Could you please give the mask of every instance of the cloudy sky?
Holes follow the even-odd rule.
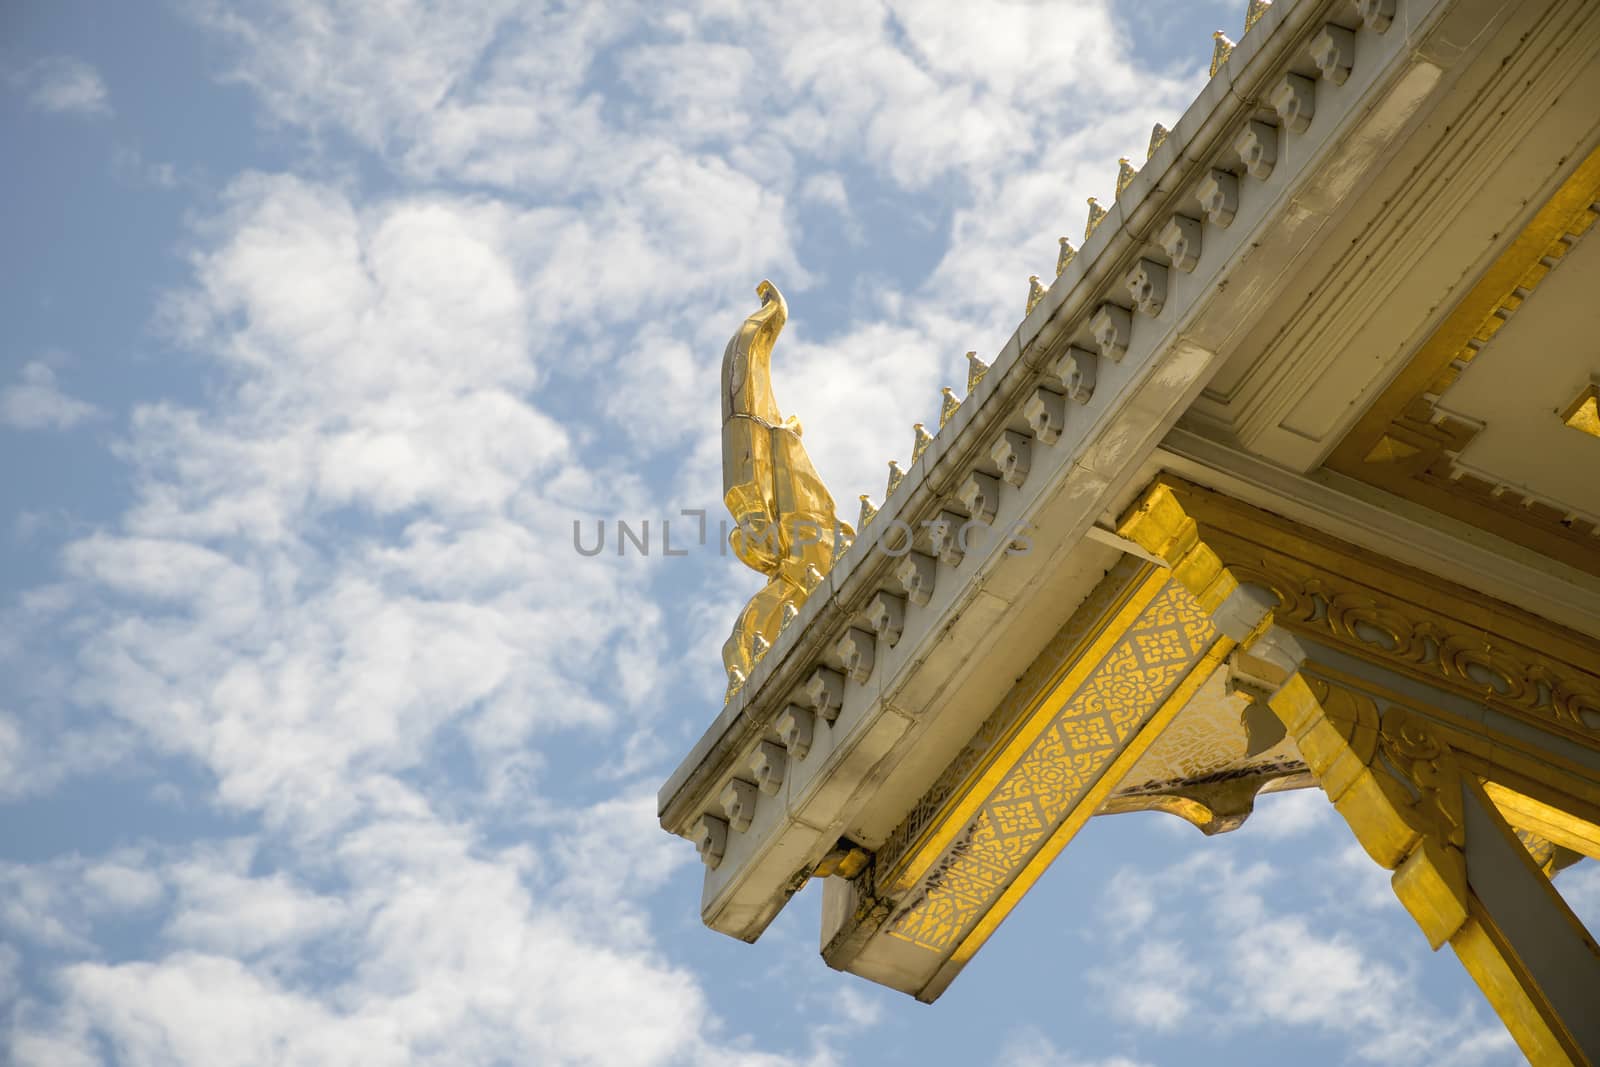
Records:
[[[912,421],[936,419],[939,386],[963,384],[965,350],[997,351],[1020,317],[1030,272],[1050,275],[1059,234],[1081,234],[1086,196],[1109,198],[1118,155],[1142,159],[1152,122],[1173,123],[1203,81],[1213,27],[1239,28],[1244,2],[918,4],[893,0],[673,4],[289,0],[104,3],[20,0],[0,5],[0,141],[5,147],[0,443],[0,1058],[23,1065],[761,1064],[954,1063],[1120,1067],[1204,1063],[1518,1063],[1519,1057],[1449,952],[1433,955],[1318,793],[1272,798],[1241,832],[1211,841],[1166,815],[1096,819],[935,1007],[830,971],[816,954],[818,891],[803,893],[754,947],[701,928],[694,848],[655,827],[654,790],[721,705],[720,641],[758,579],[711,545],[674,558],[577,554],[572,527],[719,510],[717,360],[765,276],[785,289],[793,318],[777,352],[777,388],[840,502],[881,492],[886,460],[909,453]],[[1593,915],[1600,880],[1578,868],[1563,887]]]

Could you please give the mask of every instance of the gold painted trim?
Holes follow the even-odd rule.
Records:
[[[1469,918],[1465,928],[1450,941],[1459,959],[1491,1002],[1530,1063],[1585,1067],[1590,1063],[1563,1020],[1489,910],[1473,893],[1469,899]],[[1572,936],[1595,950],[1594,938],[1520,841],[1514,841],[1513,862],[1522,864]],[[1469,777],[1461,784],[1484,806],[1499,833],[1514,838],[1514,832],[1480,783]],[[1499,997],[1507,1010],[1501,1011],[1494,997]],[[1480,942],[1472,928],[1487,936]]]
[[[1589,523],[1569,520],[1562,511],[1498,487],[1454,468],[1453,459],[1476,433],[1479,427],[1436,411],[1434,402],[1455,380],[1599,216],[1594,207],[1600,199],[1600,152],[1599,148],[1584,159],[1426,341],[1329,456],[1327,468],[1471,524],[1587,572],[1600,575],[1600,543]]]
[[[1076,616],[1061,630],[1085,629],[1064,652],[1049,646],[1024,673],[964,750],[878,851],[874,878],[878,894],[900,894],[914,889],[976,815],[988,796],[1118,643],[1168,583],[1167,572],[1146,564],[1128,578],[1112,571],[1106,580],[1122,583],[1108,607],[1092,611],[1088,627]]]
[[[1600,385],[1589,384],[1561,416],[1564,425],[1600,439]]]
[[[1462,766],[1480,779],[1496,782],[1542,803],[1568,805],[1577,817],[1600,821],[1600,785],[1592,768],[1576,763],[1532,742],[1526,737],[1499,731],[1480,721],[1460,722],[1452,712],[1433,704],[1421,706],[1416,699],[1366,677],[1353,675],[1315,660],[1302,666],[1300,673],[1310,679],[1319,680],[1337,688],[1361,694],[1387,706],[1397,706],[1427,718],[1456,755]]]
[[[1569,1050],[1572,1042],[1558,1020],[1553,1020],[1526,991],[1534,985],[1533,978],[1514,949],[1494,924],[1486,921],[1481,904],[1475,904],[1468,921],[1450,943],[1459,960],[1530,1062],[1541,1067],[1587,1067],[1587,1061]]]
[[[1550,841],[1595,860],[1600,860],[1600,827],[1561,808],[1551,805],[1494,781],[1485,781],[1484,786],[1486,794],[1510,825],[1539,835]]]
[[[1516,717],[1600,748],[1600,642],[1495,600],[1171,476],[1161,476],[1123,519],[1118,531],[1173,566],[1173,572],[1208,610],[1215,610],[1243,581],[1270,591],[1276,601],[1272,616],[1287,630],[1327,642],[1356,657],[1489,704]]]
[[[1222,666],[1237,644],[1221,634],[1145,724],[1079,800],[1069,815],[1038,849],[961,942],[917,998],[929,1002],[937,998],[978,951],[1086,823],[1098,811],[1113,790],[1217,668]]]
[[[1173,695],[1191,692],[1205,680],[1193,677],[1220,638],[1216,626],[1180,584],[1164,579],[1159,594],[1122,632],[1081,683],[1072,686],[1052,718],[1011,758],[1006,758],[962,800],[978,803],[923,879],[891,906],[896,909],[885,930],[887,936],[931,953],[930,966],[942,966],[980,924],[1065,823],[1075,826],[1095,812],[1154,738],[1143,733]]]

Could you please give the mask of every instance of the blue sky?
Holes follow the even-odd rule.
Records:
[[[939,386],[964,382],[964,351],[995,352],[1020,318],[1030,272],[1050,275],[1059,234],[1081,234],[1086,196],[1109,198],[1118,155],[1141,158],[1152,122],[1173,123],[1204,79],[1213,27],[1239,28],[1243,3],[954,5],[933,3],[450,5],[283,0],[106,5],[22,0],[0,9],[0,126],[7,151],[0,425],[0,1019],[10,1062],[61,1067],[79,1064],[988,1063],[1090,1067],[1207,1063],[1515,1063],[1520,1059],[1449,953],[1434,956],[1318,793],[1269,798],[1244,830],[1213,841],[1160,814],[1094,821],[940,1002],[931,1008],[828,969],[816,954],[818,891],[803,893],[754,947],[702,929],[695,851],[654,825],[654,790],[721,705],[720,642],[758,578],[710,547],[676,558],[576,554],[571,525],[719,512],[717,359],[765,276],[785,289],[792,317],[775,359],[779,403],[805,420],[809,449],[840,501],[881,493],[886,460],[909,454],[912,421],[936,419]],[[1600,882],[1580,868],[1564,888],[1593,912]]]

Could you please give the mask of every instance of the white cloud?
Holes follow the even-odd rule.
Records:
[[[330,930],[349,916],[346,904],[336,897],[319,894],[295,883],[282,872],[252,878],[248,871],[256,852],[252,842],[240,841],[223,844],[172,864],[166,872],[179,898],[164,932],[167,938],[182,948],[242,958],[275,948],[293,947]]]
[[[1148,897],[1164,902],[1159,910],[1138,908],[1139,925],[1111,922],[1101,940],[1112,950],[1111,960],[1090,973],[1113,1015],[1131,1024],[1175,1033],[1193,1029],[1219,1031],[1239,1041],[1238,1032],[1250,1028],[1302,1028],[1340,1035],[1361,1058],[1378,1063],[1415,1062],[1470,1064],[1493,1062],[1512,1046],[1504,1028],[1475,1001],[1467,1001],[1456,1015],[1446,1015],[1419,990],[1412,965],[1383,938],[1360,942],[1343,928],[1339,897],[1348,874],[1338,862],[1314,862],[1301,872],[1334,896],[1326,901],[1290,890],[1285,872],[1263,862],[1242,868],[1226,855],[1201,851],[1156,872],[1119,871],[1108,886],[1107,907],[1126,918],[1129,914],[1121,899],[1135,882]],[[1401,931],[1401,948],[1426,947],[1395,902],[1383,927]],[[1292,898],[1305,910],[1293,910],[1284,903]]]
[[[187,759],[215,781],[214,803],[263,822],[263,836],[247,845],[193,842],[143,871],[118,858],[6,869],[6,925],[81,960],[55,972],[59,1001],[32,1004],[12,1050],[19,1062],[64,1062],[106,1040],[130,1062],[252,1063],[276,1057],[299,1063],[736,1061],[746,1041],[725,1049],[695,977],[662,961],[639,901],[693,853],[655,827],[650,798],[640,789],[527,826],[527,845],[490,846],[486,826],[542,808],[535,738],[573,729],[600,734],[654,691],[658,642],[634,640],[626,675],[595,663],[653,618],[640,571],[618,562],[573,568],[563,487],[596,482],[567,427],[545,412],[540,385],[567,370],[532,335],[526,268],[505,236],[518,230],[518,212],[472,198],[405,197],[359,209],[335,190],[293,179],[246,176],[231,189],[222,216],[198,235],[195,287],[168,308],[176,336],[217,361],[213,408],[156,405],[135,411],[124,453],[135,466],[135,504],[119,525],[70,542],[63,556],[81,642],[71,702],[132,726],[148,747]],[[164,904],[161,951],[119,963],[96,958],[95,906],[62,903],[65,883],[130,909]],[[446,778],[429,760],[446,732],[471,745],[474,770]]]
[[[1148,939],[1140,942],[1130,953],[1099,969],[1090,977],[1106,990],[1113,1013],[1134,1024],[1160,1031],[1172,1030],[1185,1022],[1200,1006],[1191,992],[1199,977],[1199,970],[1186,957],[1181,945],[1172,941]]]
[[[118,914],[142,911],[151,908],[161,900],[164,890],[161,880],[142,865],[142,857],[137,852],[88,865],[81,874],[81,886],[93,909]]]
[[[1173,114],[1195,81],[1138,71],[1103,2],[1078,8],[1065,34],[1060,10],[1014,6],[981,18],[935,5],[780,4],[755,25],[726,3],[685,10],[582,4],[547,10],[501,0],[463,12],[414,2],[197,3],[201,26],[234,48],[230,77],[251,87],[271,121],[306,135],[309,173],[350,173],[349,141],[392,169],[394,193],[289,174],[238,174],[192,240],[192,283],[163,308],[169,337],[208,362],[204,405],[156,402],[134,410],[120,453],[133,471],[131,508],[67,546],[49,620],[70,619],[76,659],[44,699],[12,708],[0,755],[44,781],[112,753],[173,757],[198,777],[162,801],[249,822],[247,836],[5,871],[14,890],[0,918],[71,957],[21,1013],[13,1055],[21,1063],[93,1062],[103,1041],[132,1063],[781,1062],[718,1016],[700,977],[664,960],[645,901],[694,860],[686,844],[659,833],[648,788],[685,705],[710,715],[720,694],[716,653],[747,575],[731,561],[701,563],[714,582],[675,582],[637,561],[575,557],[570,520],[643,516],[717,502],[716,361],[764,275],[786,286],[795,320],[776,361],[780,401],[806,421],[808,444],[851,520],[857,490],[880,494],[888,456],[908,454],[912,418],[934,419],[939,384],[960,385],[966,348],[993,353],[1019,318],[1030,255],[1054,262],[1054,230],[1075,197],[1109,190],[1116,155]],[[861,322],[816,313],[795,204],[823,202],[870,224],[857,182],[888,198],[948,189],[924,213],[951,241],[942,262],[898,265],[891,278],[862,281]],[[830,984],[810,1063],[878,1019],[878,1001]],[[156,916],[160,935],[138,958],[103,959],[93,927],[113,908]],[[1199,956],[1170,932],[1130,951],[1136,979]],[[1189,1018],[1182,986],[1162,1005],[1146,990],[1141,1011]],[[1039,1063],[1079,1063],[1044,1043],[1031,1051]],[[40,625],[46,606],[36,597],[20,621]]]
[[[1574,913],[1590,932],[1600,931],[1600,864],[1586,859],[1558,874],[1552,883]]]
[[[1334,810],[1321,789],[1309,788],[1280,793],[1269,793],[1257,797],[1254,810],[1245,824],[1250,834],[1276,840],[1296,837],[1316,828],[1334,824]]]
[[[46,362],[34,361],[24,365],[19,375],[20,381],[0,389],[0,425],[20,430],[55,429],[68,429],[97,414],[97,409],[91,404],[67,395],[58,386],[55,372]]]
[[[583,6],[547,11],[495,3],[456,20],[411,1],[377,11],[356,5],[269,0],[242,8],[205,5],[202,22],[234,45],[234,76],[256,88],[271,115],[318,135],[337,128],[378,150],[409,178],[486,185],[511,202],[538,203],[511,223],[511,241],[532,271],[525,284],[532,317],[569,353],[606,367],[604,412],[640,446],[673,446],[708,435],[720,348],[755,302],[748,293],[766,275],[788,291],[795,319],[777,357],[781,404],[807,421],[811,449],[849,520],[859,491],[880,495],[886,460],[907,453],[910,422],[936,416],[939,385],[963,382],[965,349],[992,356],[1019,318],[1028,274],[1054,264],[1056,234],[1082,225],[1084,195],[1109,192],[1117,155],[1141,152],[1153,121],[1171,122],[1203,81],[1202,56],[1179,78],[1137,65],[1108,3],[1000,6],[977,14],[938,4],[782,3],[752,22],[720,2],[675,9]],[[818,332],[804,297],[810,274],[797,258],[792,203],[820,198],[841,205],[841,168],[872,175],[900,198],[942,179],[956,179],[963,192],[933,209],[952,225],[952,242],[941,263],[905,261],[903,278],[877,288],[865,325]],[[359,456],[372,455],[379,443],[361,440]]]
[[[994,1062],[1005,1067],[1147,1067],[1141,1062],[1120,1055],[1107,1058],[1087,1059],[1075,1056],[1059,1048],[1048,1036],[1036,1029],[1031,1028],[1009,1039]]]
[[[69,56],[57,56],[40,60],[23,70],[15,79],[26,87],[29,104],[37,109],[51,113],[97,116],[109,115],[111,111],[106,87],[97,70],[85,61]]]

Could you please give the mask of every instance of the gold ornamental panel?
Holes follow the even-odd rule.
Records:
[[[975,933],[982,939],[1015,900],[1003,901],[1015,883],[1031,881],[1098,804],[1098,794],[1115,785],[1114,764],[1127,764],[1134,737],[1164,709],[1174,710],[1203,677],[1184,685],[1204,659],[1219,639],[1216,629],[1194,598],[1177,582],[1168,582],[1074,691],[1055,716],[985,798],[977,812],[944,851],[909,902],[887,925],[890,936],[944,955]],[[992,920],[974,930],[987,915]]]

